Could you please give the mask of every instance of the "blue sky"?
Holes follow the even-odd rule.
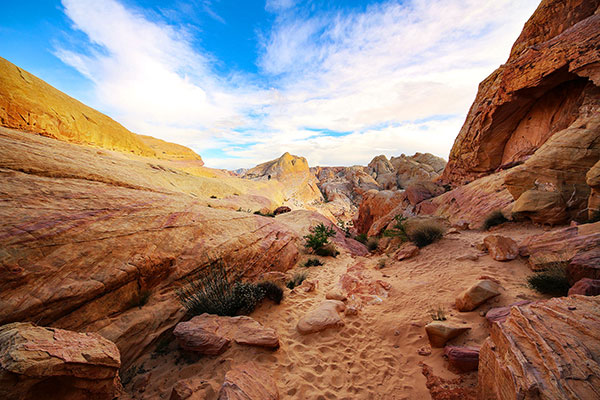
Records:
[[[446,158],[476,92],[477,84],[506,60],[511,46],[540,0],[411,0],[397,1],[201,0],[191,1],[93,0],[31,1],[5,1],[0,8],[0,55],[43,79],[59,89],[118,120],[130,130],[187,145],[202,155],[209,167],[230,168],[249,167],[288,152],[307,157],[310,165],[342,165],[365,164],[377,154],[396,155],[425,150]]]

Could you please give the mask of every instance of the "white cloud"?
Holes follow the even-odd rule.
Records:
[[[258,62],[261,69],[259,78],[270,88],[265,90],[248,83],[257,79],[239,74],[228,77],[219,76],[212,70],[213,56],[193,50],[190,35],[180,28],[162,22],[150,21],[139,11],[127,9],[115,0],[63,0],[65,11],[78,29],[86,33],[94,44],[85,52],[58,50],[60,58],[94,81],[100,106],[132,130],[190,146],[202,153],[212,148],[220,148],[233,159],[205,157],[209,166],[234,168],[250,166],[278,156],[286,151],[307,157],[311,165],[348,165],[367,162],[376,154],[398,155],[403,152],[428,151],[446,157],[475,95],[478,83],[507,58],[512,44],[539,0],[415,0],[399,4],[394,1],[371,6],[362,12],[318,13],[307,17],[292,0],[268,0],[265,9],[279,13],[271,31],[264,37]],[[318,135],[311,129],[353,132],[341,137]],[[449,116],[441,121],[430,117]]]

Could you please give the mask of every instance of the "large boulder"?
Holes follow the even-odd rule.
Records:
[[[519,247],[513,239],[499,235],[490,235],[485,237],[483,242],[489,253],[492,258],[497,261],[505,261],[514,260],[519,254]]]
[[[359,233],[365,233],[369,236],[374,236],[379,234],[392,220],[395,215],[402,214],[402,209],[408,204],[406,194],[402,192],[385,190],[381,191],[371,190],[365,194],[359,208],[358,216],[354,222],[355,227]]]
[[[345,305],[342,301],[336,300],[324,300],[321,304],[304,315],[298,322],[296,328],[302,334],[308,334],[318,332],[330,328],[336,328],[344,326],[344,323],[339,313],[345,311]]]
[[[513,307],[505,322],[492,324],[490,336],[484,343],[480,351],[478,377],[478,399],[486,400],[499,399],[595,399],[600,398],[600,341],[598,334],[600,327],[600,297],[573,296],[559,298]]]
[[[206,313],[195,317],[188,321],[177,324],[174,333],[179,343],[184,349],[210,355],[219,354],[224,352],[231,341],[241,344],[275,349],[279,347],[279,339],[275,330],[264,326],[252,318],[247,316],[228,317],[209,314]]]
[[[569,290],[568,293],[569,296],[575,295],[579,295],[594,296],[600,295],[600,280],[596,279],[583,278],[575,283]]]
[[[280,398],[276,382],[273,377],[260,368],[252,362],[242,364],[238,364],[226,373],[224,382],[219,392],[218,400],[277,400]]]
[[[513,205],[512,211],[514,218],[528,218],[535,223],[553,225],[563,223],[568,219],[568,215],[566,211],[567,207],[564,199],[561,193],[553,191],[544,191],[532,189],[521,194]]]
[[[454,346],[446,346],[444,349],[444,354],[448,361],[450,369],[460,372],[469,372],[477,370],[479,362],[479,348]]]
[[[22,400],[47,398],[76,400],[75,399],[111,400],[119,395],[121,388],[118,372],[121,365],[119,351],[114,343],[94,333],[79,333],[60,329],[40,327],[30,323],[12,323],[0,327],[0,398],[8,400]]]

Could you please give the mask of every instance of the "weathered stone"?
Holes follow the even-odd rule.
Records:
[[[484,343],[480,351],[478,381],[478,399],[486,400],[499,399],[600,399],[600,297],[573,296],[541,301],[522,306],[513,307],[508,318],[503,324],[494,323],[491,328],[490,336]]]
[[[281,207],[277,207],[273,212],[274,215],[277,215],[289,212],[291,212],[291,208],[286,206],[279,206]]]
[[[479,361],[479,349],[471,347],[446,346],[443,353],[447,358],[449,363],[450,369],[460,372],[468,372],[477,370]]]
[[[569,296],[576,295],[595,296],[600,295],[600,280],[596,279],[583,278],[578,281],[569,289],[568,294]]]
[[[253,362],[235,365],[231,370],[226,373],[224,382],[219,392],[218,400],[277,400],[280,398],[276,382],[273,377],[260,368]]]
[[[488,235],[484,240],[484,244],[490,255],[494,260],[499,261],[506,261],[515,259],[519,254],[519,248],[516,242],[510,238],[498,235]]]
[[[121,390],[118,372],[121,365],[119,351],[114,343],[94,333],[78,333],[60,329],[39,327],[29,323],[12,323],[0,327],[0,397],[9,400],[22,400],[47,398],[51,395],[53,399],[103,399],[110,400],[118,396]]]
[[[191,378],[189,379],[183,379],[176,382],[172,389],[170,400],[209,400],[214,398],[216,394],[211,385],[206,380],[199,378]]]
[[[437,321],[433,321],[425,326],[425,329],[432,347],[440,348],[445,346],[446,342],[452,339],[457,337],[472,328],[464,326],[457,326],[448,322]]]
[[[345,326],[338,312],[342,312],[345,310],[345,306],[343,302],[335,300],[326,300],[319,305],[319,306],[305,314],[297,323],[297,330],[302,334],[307,334],[321,331],[330,328],[335,328]]]
[[[473,310],[488,300],[500,294],[500,286],[498,283],[488,279],[481,280],[459,295],[456,299],[456,306],[459,311],[464,312]]]
[[[439,195],[444,192],[444,188],[437,184],[433,182],[429,181],[417,181],[413,182],[405,188],[405,193],[410,204],[415,205],[423,201]]]
[[[529,190],[520,195],[514,204],[512,211],[515,218],[527,217],[536,223],[554,225],[563,223],[567,221],[569,217],[566,211],[567,206],[561,193],[551,191]]]
[[[531,303],[531,301],[523,300],[525,301],[520,301],[504,307],[498,307],[490,309],[485,315],[486,319],[491,323],[497,322],[502,323],[509,317],[510,311],[513,306],[520,306],[525,305]]]
[[[347,296],[339,289],[336,288],[331,290],[326,293],[326,299],[332,300],[345,301],[347,300]]]
[[[393,256],[395,260],[400,261],[411,258],[419,254],[420,250],[417,246],[412,243],[403,243]]]
[[[228,344],[232,340],[239,344],[270,348],[279,348],[279,340],[277,334],[274,329],[266,327],[250,317],[246,316],[229,317],[206,314],[206,313],[195,317],[188,321],[177,324],[174,333],[178,340],[181,346],[185,349],[199,352],[203,354],[218,354],[226,350]]]

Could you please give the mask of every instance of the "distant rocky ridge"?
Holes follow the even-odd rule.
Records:
[[[168,160],[194,160],[202,166],[202,158],[189,148],[147,136],[136,135],[109,117],[89,107],[61,92],[35,76],[0,57],[0,126],[32,132],[72,143],[85,144],[138,155]]]

